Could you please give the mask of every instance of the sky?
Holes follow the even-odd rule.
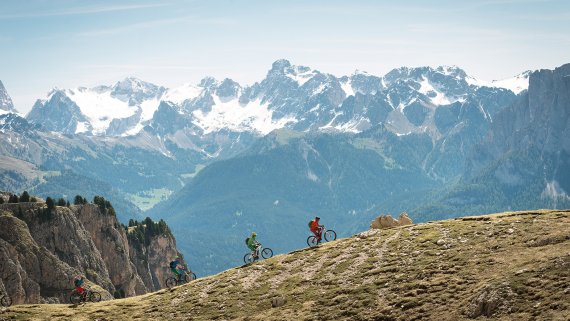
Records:
[[[130,75],[169,88],[188,83],[197,83],[207,75],[218,79],[231,78],[243,85],[250,85],[263,79],[275,60],[284,58],[297,65],[303,65],[338,76],[349,75],[358,70],[381,76],[398,67],[456,65],[475,77],[486,81],[508,78],[527,70],[550,69],[570,62],[570,0],[418,0],[414,1],[256,0],[231,1],[153,0],[136,1],[50,0],[1,0],[0,5],[0,78],[13,100],[17,110],[26,115],[37,99],[43,98],[53,88],[93,87],[99,85],[111,85]]]

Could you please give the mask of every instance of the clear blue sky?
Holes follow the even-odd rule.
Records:
[[[157,0],[139,1],[48,0],[1,0],[0,8],[0,77],[19,111],[27,113],[36,99],[41,98],[53,87],[65,88],[111,84],[127,76],[134,76],[169,88],[187,82],[196,83],[207,74],[221,79],[229,77],[245,85],[261,80],[275,59],[286,58],[294,64],[304,65],[337,75],[351,74],[357,68],[379,76],[399,66],[422,66],[457,65],[476,77],[486,80],[507,78],[529,69],[552,68],[570,62],[570,0],[522,0],[370,1],[298,0],[278,1],[264,0],[222,1]]]

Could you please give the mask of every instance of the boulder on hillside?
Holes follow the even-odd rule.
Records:
[[[372,229],[382,229],[400,226],[408,225],[413,224],[412,220],[409,217],[406,212],[402,212],[397,221],[390,215],[381,215],[372,221],[370,227]]]
[[[411,220],[406,212],[401,212],[398,220],[400,225],[401,226],[409,225],[413,224],[413,221]]]
[[[508,310],[509,305],[511,304],[511,300],[515,295],[514,293],[507,283],[501,284],[489,284],[482,288],[478,293],[474,295],[466,306],[464,313],[467,317],[475,319],[481,316],[490,317],[501,311]]]

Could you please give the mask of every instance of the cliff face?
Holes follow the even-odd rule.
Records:
[[[80,273],[79,269],[72,267],[61,260],[44,246],[38,244],[31,234],[26,223],[10,213],[0,208],[0,289],[6,292],[13,299],[13,304],[47,302],[62,302],[66,301],[72,287],[73,278]],[[110,293],[102,293],[103,297],[110,298]]]
[[[151,237],[148,245],[144,247],[130,241],[130,256],[136,267],[139,274],[143,279],[146,287],[155,291],[165,287],[165,280],[171,274],[168,264],[174,256],[179,255],[176,245],[175,239],[170,235],[163,234]]]
[[[108,272],[111,283],[114,285],[117,296],[130,296],[142,294],[148,292],[148,288],[144,284],[141,278],[137,273],[134,264],[130,261],[128,241],[124,230],[120,225],[116,217],[102,212],[96,205],[88,204],[70,207],[78,219],[89,233],[98,251],[101,255]]]
[[[505,158],[507,153],[519,151],[537,150],[541,154],[570,154],[570,63],[552,70],[540,70],[531,74],[529,78],[529,88],[514,103],[497,114],[486,139],[477,148],[471,161],[472,172],[480,170],[491,162]]]
[[[88,279],[99,285],[112,294],[115,290],[113,284],[110,280],[108,271],[104,262],[92,239],[92,235],[85,229],[83,224],[78,220],[74,212],[66,207],[56,207],[49,214],[45,205],[38,206],[33,203],[24,203],[20,204],[13,204],[7,208],[18,218],[26,223],[30,234],[36,243],[55,255],[61,261],[76,269]],[[69,288],[72,283],[67,283]]]
[[[13,298],[14,303],[65,302],[73,286],[73,278],[78,274],[84,275],[91,282],[102,288],[104,298],[133,296],[160,289],[168,272],[168,263],[170,258],[178,253],[175,247],[175,242],[171,235],[165,236],[158,235],[139,245],[130,244],[127,232],[114,215],[109,214],[93,204],[73,205],[69,207],[55,207],[50,213],[45,203],[18,203],[16,204],[0,204],[0,284],[0,290],[4,290]]]

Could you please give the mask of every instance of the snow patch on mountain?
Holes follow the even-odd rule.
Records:
[[[87,117],[93,129],[93,134],[103,134],[109,126],[112,120],[118,118],[125,118],[134,115],[137,111],[137,106],[129,106],[128,102],[112,97],[110,91],[104,92],[98,92],[81,87],[74,89],[68,89],[64,90],[65,95],[80,107],[81,113]]]
[[[238,99],[234,99],[229,101],[222,101],[218,96],[213,96],[214,104],[210,112],[205,113],[201,110],[195,110],[192,114],[194,118],[193,123],[204,131],[205,134],[224,129],[240,132],[247,131],[255,131],[264,135],[276,129],[282,128],[289,123],[293,123],[297,121],[294,117],[284,117],[275,121],[272,119],[273,111],[269,109],[267,103],[261,103],[260,99],[255,100],[246,105],[240,104]]]
[[[342,90],[345,92],[346,97],[353,96],[355,95],[355,93],[352,87],[352,82],[350,78],[348,78],[344,81],[342,81],[340,82]]]
[[[528,89],[530,70],[520,74],[512,78],[505,79],[501,80],[495,80],[491,83],[496,87],[508,89],[512,91],[516,94],[518,94],[523,91]]]
[[[199,96],[205,88],[188,83],[181,86],[174,88],[170,89],[166,92],[162,98],[162,100],[172,102],[176,104],[181,104],[186,100],[193,99]]]
[[[77,134],[84,133],[88,132],[88,124],[85,122],[78,122],[77,125],[75,133]]]
[[[300,87],[304,84],[314,76],[318,73],[314,71],[307,67],[301,66],[293,66],[289,68],[288,68],[286,73],[284,74],[288,77],[293,80],[297,82]]]
[[[503,88],[510,90],[517,95],[523,91],[528,89],[529,81],[529,76],[532,71],[526,71],[514,77],[500,80],[486,81],[475,78],[471,76],[467,76],[465,80],[466,80],[468,84],[479,87]]]
[[[157,98],[153,98],[155,99],[146,100],[141,103],[140,106],[142,112],[141,114],[141,118],[139,124],[140,126],[140,122],[145,122],[152,119],[152,118],[158,107],[160,103],[161,99]]]
[[[454,103],[458,101],[464,101],[464,97],[449,97],[444,94],[442,90],[438,89],[440,87],[436,84],[432,85],[427,78],[423,77],[420,83],[421,88],[417,91],[427,96],[430,100],[432,104],[437,105],[448,105]]]

